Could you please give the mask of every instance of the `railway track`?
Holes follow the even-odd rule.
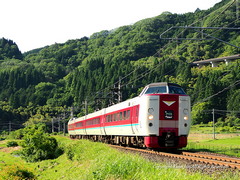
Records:
[[[138,149],[130,147],[126,147],[113,145],[109,145],[112,147],[119,148],[132,151],[146,153],[153,154],[161,156],[179,159],[191,161],[199,163],[202,163],[210,165],[222,166],[235,169],[240,170],[240,159],[238,158],[224,157],[216,155],[211,155],[198,153],[184,152],[179,153],[181,154],[177,154],[162,152],[155,151],[144,149]]]

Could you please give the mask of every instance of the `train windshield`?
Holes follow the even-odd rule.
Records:
[[[181,87],[172,86],[168,86],[168,89],[167,86],[155,86],[153,87],[149,87],[144,94],[160,94],[164,93],[175,94],[184,94],[184,95],[186,94]]]
[[[181,87],[171,86],[169,86],[169,94],[181,94],[185,95],[186,94]]]
[[[158,87],[149,87],[145,93],[146,94],[154,94],[163,93],[167,93],[167,89],[166,86],[160,86]]]

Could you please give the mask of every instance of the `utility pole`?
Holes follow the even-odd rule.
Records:
[[[118,102],[119,104],[122,100],[121,87],[121,77],[119,77],[118,90]]]
[[[213,139],[217,139],[215,137],[215,116],[214,109],[212,110],[213,118]]]
[[[66,128],[65,123],[65,121],[66,115],[64,110],[63,119],[63,133],[65,137]]]
[[[70,118],[73,119],[74,115],[74,106],[71,107]]]
[[[11,121],[9,121],[9,135],[11,131]]]
[[[52,118],[52,133],[54,133],[54,118]]]
[[[88,104],[86,99],[84,103],[85,105],[85,115],[89,114],[88,113]]]
[[[60,125],[60,117],[56,118],[58,119],[58,133],[59,133],[61,129],[59,128],[61,128]]]
[[[239,19],[239,2],[238,1],[240,0],[236,0],[236,18]]]

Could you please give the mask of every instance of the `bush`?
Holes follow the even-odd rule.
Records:
[[[15,131],[10,132],[9,136],[8,137],[8,138],[13,139],[22,139],[24,135],[24,129],[20,129]]]
[[[57,157],[63,152],[60,148],[59,150],[58,144],[55,138],[51,137],[43,131],[46,129],[41,126],[43,125],[35,125],[27,128],[29,129],[25,132],[27,133],[23,138],[22,146],[23,148],[21,152],[21,154],[26,161],[30,162],[34,162],[49,159],[53,159]]]
[[[220,128],[220,132],[230,132],[230,127],[229,126],[225,126]]]
[[[67,158],[70,160],[73,160],[74,156],[74,151],[72,146],[68,146],[65,151],[66,151]]]
[[[3,167],[0,172],[0,175],[1,179],[6,179],[6,180],[11,179],[18,180],[27,179],[31,180],[29,179],[35,179],[35,177],[33,173],[29,170],[23,167],[21,167],[14,165],[10,165],[12,166],[3,166]]]
[[[18,146],[18,143],[15,141],[10,141],[8,142],[7,143],[7,147],[14,147]]]

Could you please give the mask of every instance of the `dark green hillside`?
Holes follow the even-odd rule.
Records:
[[[227,110],[229,114],[217,115],[222,120],[237,119],[240,101],[239,83],[240,75],[239,61],[233,62],[229,65],[221,64],[218,68],[205,67],[201,68],[191,67],[189,63],[199,60],[227,56],[240,53],[240,37],[239,30],[233,29],[195,29],[183,28],[179,26],[240,28],[240,21],[237,17],[236,4],[234,0],[224,0],[208,10],[202,11],[198,9],[195,13],[175,14],[167,12],[155,17],[139,21],[132,25],[123,26],[113,30],[105,30],[95,33],[90,37],[84,37],[74,40],[70,40],[65,43],[48,46],[30,51],[22,55],[13,41],[4,39],[0,39],[0,110],[4,112],[0,116],[0,123],[18,122],[21,124],[29,119],[29,122],[48,122],[57,115],[65,112],[65,118],[71,106],[77,107],[75,114],[82,115],[85,111],[83,101],[88,102],[89,112],[117,102],[116,88],[120,83],[123,100],[136,96],[144,85],[153,82],[165,81],[177,83],[183,86],[192,99],[194,123],[208,122],[212,119],[209,110],[214,109]],[[167,32],[161,38],[159,37],[163,32]],[[170,31],[168,29],[174,26]]]
[[[1,39],[0,40],[0,60],[8,59],[8,58],[12,59],[13,58],[22,60],[23,57],[22,54],[18,48],[18,47],[12,40],[8,40],[4,38],[3,38]]]

